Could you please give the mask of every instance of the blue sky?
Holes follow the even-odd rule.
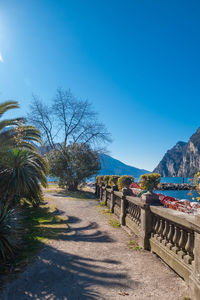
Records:
[[[91,101],[100,118],[106,125],[113,137],[113,143],[109,146],[110,154],[114,157],[130,165],[151,170],[156,166],[166,151],[174,145],[179,140],[187,141],[200,125],[200,20],[199,16],[200,8],[200,1],[178,1],[106,0],[56,0],[15,0],[0,0],[0,92],[1,100],[14,99],[20,101],[21,109],[15,115],[22,115],[27,112],[33,93],[38,95],[46,102],[50,101],[55,94],[57,87],[70,88],[75,95]]]

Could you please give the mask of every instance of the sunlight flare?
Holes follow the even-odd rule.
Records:
[[[0,53],[0,62],[3,63],[4,61],[1,51]]]

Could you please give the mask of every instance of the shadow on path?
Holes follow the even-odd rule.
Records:
[[[42,256],[37,262],[37,264],[33,265],[29,273],[28,270],[23,274],[25,278],[17,280],[14,285],[12,284],[10,288],[4,296],[2,300],[11,300],[18,299],[22,300],[37,299],[44,300],[42,299],[73,300],[86,299],[90,300],[95,299],[107,299],[105,295],[100,295],[98,291],[98,287],[101,286],[105,288],[127,288],[128,277],[124,273],[113,271],[116,265],[120,265],[120,262],[113,260],[98,260],[62,252],[48,246]],[[139,282],[131,282],[131,287],[138,286]]]
[[[86,242],[101,243],[113,243],[114,241],[109,235],[102,231],[98,230],[99,226],[96,222],[92,222],[85,226],[80,226],[76,227],[82,220],[74,216],[70,216],[69,221],[70,227],[57,229],[56,233],[49,239],[55,240],[53,246],[47,245],[33,265],[29,266],[25,272],[19,278],[8,285],[2,296],[1,300],[14,300],[18,299],[23,300],[49,299],[64,300],[79,300],[110,299],[104,293],[113,289],[117,291],[121,289],[126,289],[131,286],[131,290],[135,288],[141,283],[129,279],[124,270],[119,270],[121,262],[109,258],[109,250],[106,257],[102,259],[96,259],[90,253],[90,246]],[[50,236],[48,232],[49,228],[45,226],[43,234],[45,238],[45,231],[48,238]],[[79,253],[77,256],[73,253]],[[103,253],[101,257],[105,255]]]

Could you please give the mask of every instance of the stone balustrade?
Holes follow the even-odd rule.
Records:
[[[99,199],[104,202],[119,219],[122,226],[126,226],[134,232],[138,236],[139,246],[156,254],[189,284],[192,300],[200,300],[200,215],[195,216],[187,214],[164,207],[155,199],[150,199],[148,195],[143,194],[142,198],[134,197],[128,195],[128,190],[124,189],[120,192],[105,186],[97,186],[96,193]]]

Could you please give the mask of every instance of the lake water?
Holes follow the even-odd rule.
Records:
[[[161,180],[162,183],[181,183],[183,182],[183,178],[181,177],[162,177]],[[184,178],[184,182],[187,183],[191,183],[192,179],[193,178]],[[139,178],[135,178],[135,181],[138,182],[139,180]]]
[[[173,197],[177,199],[186,199],[191,201],[195,201],[191,198],[195,198],[199,196],[197,192],[196,191],[182,190],[179,191],[175,190],[167,190],[163,191],[155,191],[158,193],[164,194],[164,195]],[[183,182],[183,178],[181,177],[162,177],[161,182],[164,183],[181,183]],[[184,178],[184,182],[187,183],[191,184],[192,182],[192,178]],[[138,177],[135,181],[137,182],[139,179]],[[192,195],[188,194],[191,193],[192,193]]]

